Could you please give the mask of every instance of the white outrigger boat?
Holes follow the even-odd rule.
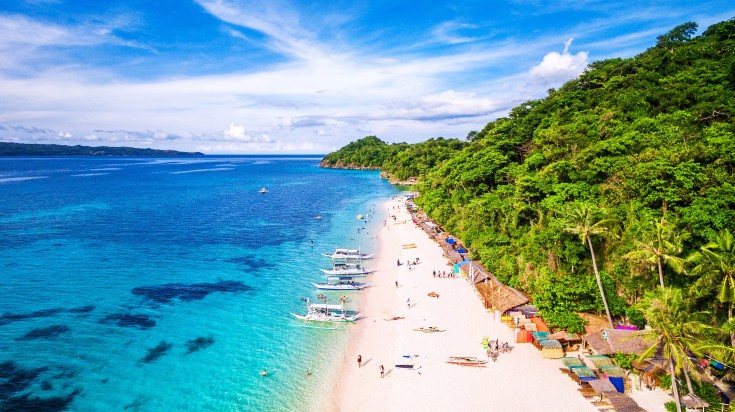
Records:
[[[346,275],[341,275],[339,276],[329,276],[327,282],[322,284],[312,283],[316,288],[324,290],[345,290],[349,291],[354,290],[361,290],[371,285],[353,280],[358,277],[365,277],[365,275],[352,276]]]
[[[362,275],[371,273],[375,271],[375,269],[364,268],[358,263],[340,262],[335,262],[332,269],[319,269],[326,274],[331,275]]]
[[[337,248],[334,253],[328,254],[323,252],[323,255],[330,258],[334,260],[363,260],[372,259],[374,256],[374,254],[370,254],[360,253],[359,249],[351,249]]]
[[[359,313],[346,310],[343,305],[337,305],[322,303],[310,303],[307,298],[307,315],[300,315],[292,313],[292,315],[298,319],[306,321],[329,322],[333,323],[344,322],[353,322],[359,318]]]

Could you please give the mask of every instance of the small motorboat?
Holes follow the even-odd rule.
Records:
[[[267,193],[267,189],[264,187],[260,189],[259,192],[259,193],[263,194]]]

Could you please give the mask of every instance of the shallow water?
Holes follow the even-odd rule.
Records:
[[[97,158],[0,158],[0,408],[45,407],[49,410],[314,410],[335,382],[348,333],[301,327],[289,313],[303,311],[302,297],[317,295],[311,283],[325,278],[319,270],[330,262],[319,254],[340,247],[358,247],[372,252],[378,216],[358,222],[356,214],[368,214],[383,199],[398,193],[374,172],[319,169],[319,157],[240,157],[183,159]],[[265,379],[258,372],[265,367],[269,373]],[[332,293],[329,300],[338,301],[339,293]],[[257,192],[262,186],[269,190],[265,195]]]

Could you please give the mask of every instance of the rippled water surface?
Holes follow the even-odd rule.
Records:
[[[374,226],[383,220],[376,205],[396,192],[374,172],[320,170],[317,157],[211,157],[188,159],[80,158],[0,158],[0,401],[0,410],[27,408],[54,410],[304,410],[317,409],[336,381],[337,367],[342,360],[347,332],[301,327],[289,313],[304,311],[300,298],[317,294],[311,283],[324,278],[318,269],[329,264],[320,254],[336,247],[374,248]],[[374,217],[366,222],[355,220],[358,213]],[[269,371],[265,379],[258,374],[264,367]]]

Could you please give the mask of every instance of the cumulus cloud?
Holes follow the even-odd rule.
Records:
[[[557,52],[551,52],[545,55],[541,63],[531,69],[530,76],[535,83],[546,86],[556,85],[572,79],[576,77],[584,71],[588,65],[588,53],[584,51],[574,54],[569,53],[569,49],[573,40],[571,37],[565,44],[564,50],[561,54]]]
[[[266,134],[254,135],[246,132],[244,126],[235,125],[234,123],[231,123],[228,129],[224,131],[224,138],[227,140],[239,141],[243,142],[264,143],[270,143],[271,141],[270,137]]]

